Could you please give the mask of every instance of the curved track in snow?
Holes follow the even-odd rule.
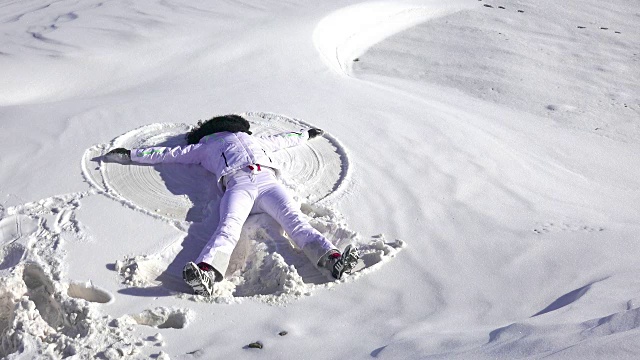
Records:
[[[369,48],[387,38],[411,27],[431,19],[447,15],[465,8],[469,8],[468,2],[456,0],[447,2],[435,1],[428,2],[420,1],[400,1],[388,2],[382,1],[366,2],[345,7],[333,12],[321,20],[316,27],[313,34],[313,40],[317,49],[329,67],[339,73],[351,76],[353,62]]]

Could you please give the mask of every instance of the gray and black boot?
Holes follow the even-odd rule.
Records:
[[[359,258],[358,250],[352,245],[348,245],[344,250],[342,254],[336,251],[328,254],[325,262],[324,263],[324,267],[331,271],[331,275],[336,279],[341,279],[344,274],[350,274],[356,266]]]
[[[187,263],[183,269],[183,278],[188,285],[192,287],[196,295],[208,297],[212,295],[214,283],[216,278],[216,274],[214,269],[207,265],[208,269],[204,269],[200,266],[192,262]]]

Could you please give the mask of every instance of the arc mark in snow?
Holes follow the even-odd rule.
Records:
[[[351,76],[353,61],[374,45],[395,34],[431,19],[447,15],[471,6],[469,2],[460,1],[434,2],[430,4],[413,1],[389,2],[375,2],[362,3],[346,7],[333,12],[321,20],[316,27],[313,34],[313,40],[317,49],[330,68],[344,75]]]

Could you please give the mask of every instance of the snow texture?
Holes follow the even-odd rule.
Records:
[[[327,358],[330,348],[356,359],[510,359],[514,358],[633,359],[640,357],[640,241],[640,93],[638,3],[620,0],[514,1],[465,0],[305,1],[99,0],[21,1],[0,3],[0,294],[0,357],[8,359],[148,359]],[[102,162],[99,157],[114,147],[184,144],[182,135],[199,120],[230,113],[245,115],[258,135],[318,126],[327,133],[301,147],[281,152],[285,185],[293,191],[311,224],[341,248],[352,242],[361,249],[362,260],[355,273],[337,282],[311,264],[266,214],[251,215],[245,226],[228,272],[210,299],[193,296],[180,278],[183,264],[196,256],[217,225],[219,194],[211,175],[198,166],[174,165],[139,166]]]

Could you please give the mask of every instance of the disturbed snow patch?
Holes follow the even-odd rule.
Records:
[[[75,210],[79,205],[79,200],[91,193],[77,193],[50,198],[9,208],[0,217],[0,251],[1,257],[0,278],[0,357],[9,359],[16,358],[47,358],[54,359],[76,356],[80,358],[105,358],[112,359],[141,355],[149,346],[163,346],[162,340],[137,338],[135,325],[145,325],[160,328],[183,328],[188,325],[191,315],[187,309],[158,308],[137,314],[125,315],[117,319],[101,314],[100,306],[114,301],[113,295],[90,281],[73,281],[69,283],[62,281],[65,269],[63,245],[65,241],[86,241],[82,226],[75,219]]]
[[[119,321],[127,321],[127,319],[131,319],[137,324],[149,326],[161,329],[168,328],[181,329],[187,326],[193,315],[191,310],[187,309],[170,309],[162,307],[158,307],[153,310],[149,309],[137,314],[130,315],[129,317],[118,320]]]
[[[75,282],[68,284],[61,280],[64,270],[64,253],[60,246],[72,236],[80,242],[85,238],[80,226],[75,219],[75,210],[79,205],[79,200],[89,193],[77,193],[53,197],[9,208],[0,220],[0,251],[1,257],[0,278],[0,357],[12,358],[16,356],[46,358],[57,358],[75,355],[90,357],[96,356],[102,347],[116,346],[125,342],[122,335],[131,330],[108,327],[109,318],[101,315],[97,309],[98,304],[110,302],[113,295],[90,283]]]
[[[284,304],[301,297],[310,295],[317,289],[331,287],[337,283],[326,271],[319,269],[306,258],[302,251],[292,244],[274,220],[263,214],[251,215],[242,231],[239,243],[232,256],[225,280],[216,284],[213,296],[208,298],[190,295],[191,291],[181,279],[181,267],[192,258],[186,257],[182,244],[178,241],[158,253],[135,256],[116,261],[116,269],[129,288],[120,292],[143,296],[175,295],[199,301],[221,303],[236,303],[246,299],[252,299],[272,304]],[[406,244],[400,240],[387,242],[382,234],[364,241],[358,234],[348,229],[339,215],[329,208],[314,205],[304,204],[302,208],[309,217],[310,223],[337,246],[343,248],[350,243],[356,244],[359,248],[362,260],[353,274],[340,282],[350,281],[378,268],[382,264],[394,257]],[[195,256],[196,250],[188,256]]]

